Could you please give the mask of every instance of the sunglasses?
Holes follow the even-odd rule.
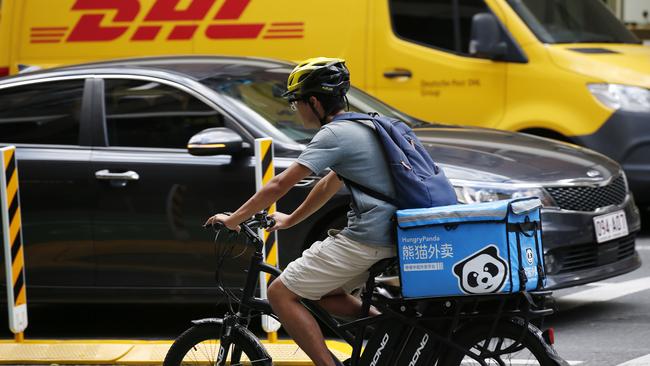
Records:
[[[298,110],[297,106],[299,102],[304,102],[304,100],[302,99],[297,99],[289,102],[289,106],[292,111],[295,112]]]

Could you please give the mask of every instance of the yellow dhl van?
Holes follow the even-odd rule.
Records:
[[[289,60],[297,60],[320,55],[345,58],[352,71],[354,84],[416,117],[427,120],[522,131],[571,141],[605,153],[622,163],[640,203],[650,203],[650,190],[642,189],[650,180],[650,47],[643,46],[599,0],[290,0],[0,0],[0,74],[16,73],[20,68],[30,66],[48,67],[102,59],[169,54],[221,54],[265,56]]]

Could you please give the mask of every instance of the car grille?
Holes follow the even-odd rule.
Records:
[[[588,269],[616,262],[635,255],[635,235],[630,235],[610,242],[599,244],[592,243],[583,245],[554,249],[551,252],[558,262],[559,266],[558,274]]]
[[[580,186],[572,187],[548,187],[546,189],[561,209],[577,211],[593,211],[599,208],[614,205],[618,205],[624,202],[627,192],[624,176],[620,176],[609,184],[601,187]]]

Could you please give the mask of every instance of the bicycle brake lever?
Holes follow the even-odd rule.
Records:
[[[227,227],[221,222],[219,220],[208,225],[207,224],[203,226],[203,228],[207,228],[209,227],[216,231],[220,230]],[[220,214],[223,214],[228,216],[232,215],[232,212],[224,212]]]
[[[276,225],[276,221],[273,218],[267,217],[265,228],[270,228],[275,226]]]

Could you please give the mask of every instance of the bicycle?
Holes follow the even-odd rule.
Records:
[[[411,366],[429,365],[452,366],[464,364],[495,365],[540,365],[545,366],[568,365],[557,353],[550,343],[551,333],[541,331],[530,321],[541,320],[553,311],[548,305],[550,293],[531,294],[523,293],[424,299],[403,299],[387,277],[375,278],[396,264],[396,258],[388,258],[378,262],[369,269],[369,277],[361,295],[363,316],[357,320],[345,321],[335,319],[312,301],[303,300],[303,304],[324,324],[338,336],[352,346],[352,356],[343,363],[350,366],[406,365]],[[254,297],[260,271],[278,277],[282,271],[263,262],[263,243],[254,230],[258,228],[270,228],[276,223],[263,212],[241,224],[241,231],[247,239],[247,245],[254,245],[255,251],[251,258],[243,292],[237,309],[231,308],[223,318],[209,318],[192,321],[193,326],[178,337],[169,350],[162,365],[171,366],[208,362],[212,365],[273,365],[272,360],[264,346],[248,328],[252,317],[263,314],[275,317],[268,301]],[[371,327],[376,328],[364,348],[365,337]],[[237,297],[220,283],[220,288],[230,298]],[[382,313],[377,316],[368,315],[372,305]]]

